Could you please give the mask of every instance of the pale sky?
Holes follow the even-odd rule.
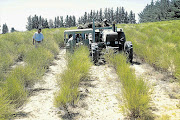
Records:
[[[17,30],[22,31],[26,31],[27,17],[31,15],[34,16],[35,14],[39,16],[40,15],[45,18],[54,20],[55,16],[58,16],[75,15],[77,19],[80,16],[84,15],[84,12],[90,12],[90,10],[98,10],[101,8],[103,9],[107,7],[110,8],[114,7],[114,11],[117,7],[123,6],[128,12],[131,10],[136,13],[136,18],[138,21],[138,13],[142,11],[145,6],[151,2],[151,0],[0,0],[0,22],[1,28],[2,30],[2,26],[5,22],[8,26],[9,30],[13,27]]]

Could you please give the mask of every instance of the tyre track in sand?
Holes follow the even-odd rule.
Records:
[[[49,67],[49,71],[44,75],[42,80],[34,85],[31,95],[27,103],[25,104],[16,111],[18,111],[17,116],[15,119],[18,120],[57,120],[61,118],[58,115],[58,109],[54,107],[53,103],[54,101],[54,93],[58,91],[59,89],[59,87],[57,85],[56,78],[56,74],[62,73],[65,68],[66,68],[66,63],[65,56],[66,50],[62,48],[57,56],[57,59],[53,61],[53,64]]]

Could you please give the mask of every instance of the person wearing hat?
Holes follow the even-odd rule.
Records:
[[[33,36],[33,46],[34,44],[36,48],[37,46],[37,45],[43,42],[44,37],[42,33],[41,34],[41,29],[38,29],[38,32],[35,32]]]

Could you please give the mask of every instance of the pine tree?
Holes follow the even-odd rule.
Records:
[[[90,22],[94,21],[93,20],[93,11],[91,9],[90,16]]]
[[[4,34],[8,33],[8,27],[6,23],[4,25],[3,23],[2,34]]]
[[[155,4],[153,0],[152,0],[151,4],[146,6],[140,14],[139,13],[140,22],[151,22],[162,21],[167,20],[180,19],[180,1],[178,0],[164,0],[156,1]]]
[[[125,16],[124,23],[128,24],[129,23],[128,12],[126,10]]]
[[[53,21],[51,18],[49,21],[49,28],[54,28]]]
[[[119,23],[119,8],[117,7],[115,14],[115,22],[118,23]]]
[[[112,9],[108,8],[107,20],[111,23],[112,22],[111,19],[111,10]]]
[[[132,9],[129,14],[129,23],[132,23],[130,24],[134,23],[134,15],[132,11]]]
[[[121,10],[121,14],[122,20],[121,18],[121,23],[125,23],[125,10],[123,6]]]
[[[56,20],[57,28],[60,28],[60,19],[58,15],[57,17],[57,22]]]
[[[103,20],[103,18],[102,7],[99,12],[99,22],[102,22]]]
[[[104,18],[107,19],[108,17],[108,10],[109,9],[105,8],[104,13]]]
[[[68,15],[66,16],[65,25],[67,27],[69,27],[69,16]]]
[[[87,13],[86,11],[84,15],[83,23],[84,25],[87,21]]]
[[[45,21],[45,28],[49,28],[48,22],[46,18]]]
[[[68,20],[69,27],[72,27],[73,25],[73,21],[72,16],[69,16],[69,22]]]
[[[30,15],[27,19],[28,21],[26,27],[26,29],[30,31],[31,30],[33,29],[32,24],[32,19]]]
[[[73,22],[72,26],[76,26],[76,19],[74,15],[73,17],[72,20],[73,18]]]
[[[39,25],[38,24],[39,28],[42,28],[42,18],[43,17],[39,16],[39,21],[38,23]]]
[[[54,24],[54,28],[57,28],[57,20],[55,16]]]
[[[114,20],[114,12],[113,8],[111,8],[110,17],[111,24]]]
[[[64,27],[64,25],[63,16],[60,16],[60,27]]]
[[[98,23],[100,21],[99,16],[99,11],[97,10],[96,14],[96,18],[95,18]]]

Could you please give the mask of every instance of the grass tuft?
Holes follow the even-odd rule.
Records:
[[[137,78],[134,70],[130,68],[130,66],[127,62],[127,61],[126,57],[122,54],[117,54],[115,55],[110,52],[109,53],[111,54],[107,54],[105,57],[108,62],[113,65],[116,70],[117,74],[119,77],[122,85],[122,89],[124,101],[124,106],[122,106],[123,111],[127,114],[132,118],[145,119],[150,119],[151,117],[149,114],[149,104],[150,98],[149,93],[149,89],[147,85],[142,78]]]

